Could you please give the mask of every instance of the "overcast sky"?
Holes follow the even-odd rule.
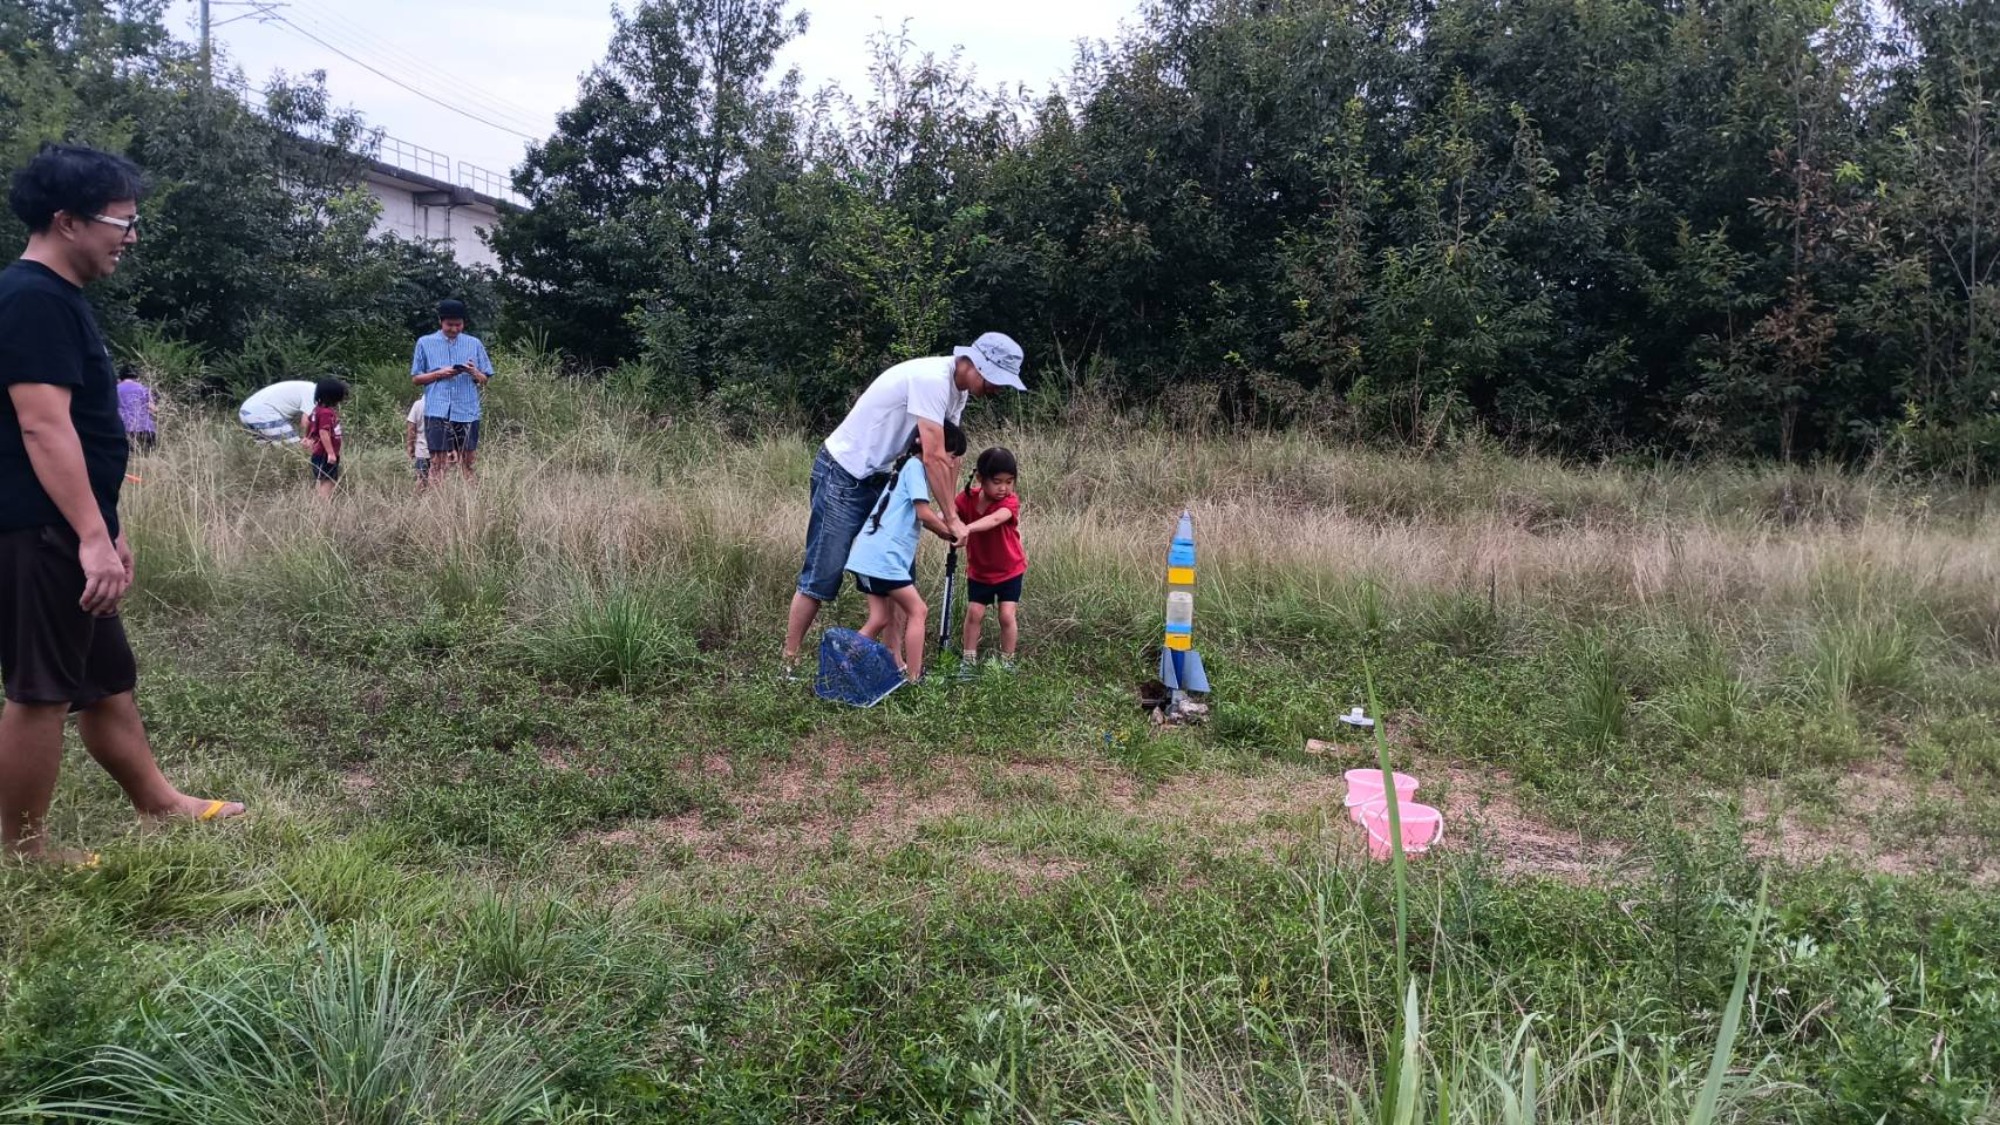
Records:
[[[288,25],[245,16],[250,6],[211,0],[216,43],[259,86],[278,68],[294,74],[323,68],[336,101],[353,107],[390,135],[503,174],[519,162],[526,142],[517,132],[542,138],[552,131],[555,114],[574,102],[578,78],[601,57],[611,31],[610,0],[289,0],[277,9]],[[918,49],[944,53],[961,44],[982,85],[1025,83],[1039,91],[1067,73],[1079,39],[1112,39],[1122,23],[1136,20],[1138,0],[1008,0],[1004,3],[962,3],[949,0],[794,0],[811,17],[809,33],[786,50],[780,65],[800,68],[808,91],[830,81],[857,95],[867,90],[866,39],[873,31],[909,20],[908,30]],[[168,26],[193,41],[197,0],[172,0]],[[485,119],[479,123],[398,85],[398,81]]]

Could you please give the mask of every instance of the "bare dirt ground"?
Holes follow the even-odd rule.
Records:
[[[963,830],[969,841],[962,858],[973,867],[1011,881],[1024,893],[1069,879],[1088,864],[1052,840],[1002,846],[980,829],[1038,810],[1111,818],[1122,831],[1145,831],[1213,853],[1291,863],[1305,853],[1340,862],[1367,862],[1365,831],[1346,816],[1343,773],[1360,755],[1354,748],[1307,755],[1305,764],[1276,762],[1253,775],[1205,770],[1150,784],[1114,763],[1059,760],[1005,761],[953,755],[900,764],[881,752],[827,740],[804,743],[791,761],[744,769],[725,757],[706,757],[697,766],[727,794],[721,806],[631,824],[587,837],[596,846],[692,861],[706,867],[780,872],[832,851],[880,856],[925,837]],[[1832,862],[1892,876],[1955,872],[1980,885],[2000,885],[2000,858],[1975,835],[1953,835],[1949,821],[1913,832],[1907,813],[1913,809],[1948,809],[1962,797],[1945,784],[1916,780],[1886,759],[1856,765],[1807,805],[1788,797],[1783,782],[1760,782],[1740,794],[1718,794],[1716,804],[1738,810],[1751,854],[1801,867]],[[1419,717],[1397,716],[1397,750],[1423,784],[1417,799],[1441,808],[1447,828],[1439,853],[1481,853],[1508,876],[1546,876],[1580,884],[1618,880],[1645,869],[1645,860],[1617,841],[1592,838],[1533,813],[1506,771],[1462,766],[1422,752]],[[375,782],[358,770],[345,779],[350,797],[365,804]],[[561,754],[544,749],[542,762],[552,770],[577,768]]]
[[[1252,776],[1212,771],[1179,776],[1151,785],[1120,768],[1057,762],[1002,762],[965,758],[937,758],[913,776],[903,776],[884,755],[830,742],[803,751],[793,762],[738,779],[730,762],[710,758],[702,768],[730,778],[728,807],[626,825],[595,837],[599,845],[657,853],[673,850],[706,865],[745,865],[774,871],[836,846],[864,853],[886,853],[956,821],[971,823],[1004,818],[1034,806],[1130,820],[1175,841],[1196,841],[1217,855],[1245,855],[1280,861],[1306,847],[1323,848],[1335,859],[1364,862],[1366,834],[1347,817],[1341,772],[1317,765],[1279,764]],[[1495,858],[1507,873],[1553,875],[1577,882],[1617,870],[1623,850],[1544,823],[1519,807],[1507,777],[1430,762],[1416,767],[1447,815],[1446,851],[1480,850]],[[1012,878],[1025,889],[1066,879],[1084,868],[1083,860],[1034,847],[1024,852],[979,843],[967,857],[975,866]]]
[[[2000,858],[1983,837],[1953,830],[1952,812],[1966,803],[1966,796],[1948,784],[1914,777],[1895,757],[1861,762],[1831,780],[1831,790],[1808,803],[1789,796],[1783,782],[1767,782],[1751,787],[1740,798],[1747,845],[1755,855],[1797,865],[1843,863],[1885,875],[1919,875],[1954,869],[1982,887],[2000,885]],[[1927,812],[1943,814],[1928,824],[1919,819]]]

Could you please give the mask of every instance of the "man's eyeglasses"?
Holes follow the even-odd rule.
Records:
[[[141,221],[139,216],[121,217],[99,214],[89,216],[89,221],[101,223],[119,228],[121,231],[137,233]]]

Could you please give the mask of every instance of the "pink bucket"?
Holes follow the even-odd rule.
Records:
[[[1441,811],[1433,807],[1401,800],[1398,811],[1404,853],[1408,856],[1421,855],[1443,840],[1444,824]],[[1389,859],[1393,853],[1387,801],[1379,797],[1361,806],[1361,822],[1368,833],[1370,853],[1375,859]]]
[[[1358,823],[1362,822],[1361,808],[1369,802],[1381,799],[1383,795],[1382,773],[1379,768],[1346,770],[1344,777],[1347,787],[1344,803],[1351,819]],[[1407,803],[1419,787],[1418,779],[1410,775],[1395,772],[1394,782],[1398,798]]]

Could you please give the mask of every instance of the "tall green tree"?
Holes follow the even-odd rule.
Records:
[[[1921,61],[1906,78],[1907,101],[1881,150],[1879,187],[1892,262],[1875,326],[1905,341],[1912,399],[1943,419],[1987,408],[2000,388],[2000,5],[1987,0],[1946,3],[1912,0],[1896,6],[1906,33],[1900,45]]]
[[[804,99],[769,77],[769,46],[798,30],[774,8],[648,4],[627,21],[563,127],[521,173],[539,208],[502,231],[518,309],[593,357],[646,356],[683,393],[776,393],[815,414],[835,412],[878,365],[995,326],[1028,344],[1031,370],[1061,388],[1091,384],[1134,403],[1197,398],[1282,425],[1296,408],[1387,439],[1433,443],[1455,426],[1576,452],[1698,449],[1800,458],[1863,453],[1889,433],[1970,434],[2000,402],[1995,88],[2000,79],[1999,0],[1156,0],[1117,42],[1082,46],[1070,78],[1046,93],[988,91],[962,55],[917,56],[897,34],[878,42],[869,90]],[[718,74],[744,79],[736,115],[712,113]],[[736,38],[697,35],[695,21],[728,17],[748,30]]]
[[[444,250],[370,234],[378,207],[361,186],[363,156],[378,140],[357,114],[339,106],[320,75],[273,75],[254,101],[243,75],[224,68],[212,86],[200,72],[192,45],[172,38],[162,23],[164,0],[0,0],[0,152],[16,168],[45,141],[81,142],[124,153],[139,163],[151,182],[142,241],[110,284],[92,289],[103,319],[117,337],[147,331],[189,341],[218,361],[249,348],[268,358],[243,364],[244,380],[319,372],[327,362],[401,346],[412,315],[449,290],[491,309],[490,282],[477,271],[461,269]],[[11,215],[0,216],[0,237],[23,237]]]
[[[493,237],[519,318],[573,353],[605,362],[634,355],[644,348],[675,375],[709,387],[730,352],[729,329],[741,291],[737,262],[751,216],[767,205],[778,176],[751,174],[761,162],[788,159],[797,78],[771,79],[777,50],[806,28],[804,15],[786,16],[782,0],[657,0],[618,14],[606,57],[583,80],[576,106],[559,116],[556,134],[532,149],[514,179],[532,207],[500,224]]]

